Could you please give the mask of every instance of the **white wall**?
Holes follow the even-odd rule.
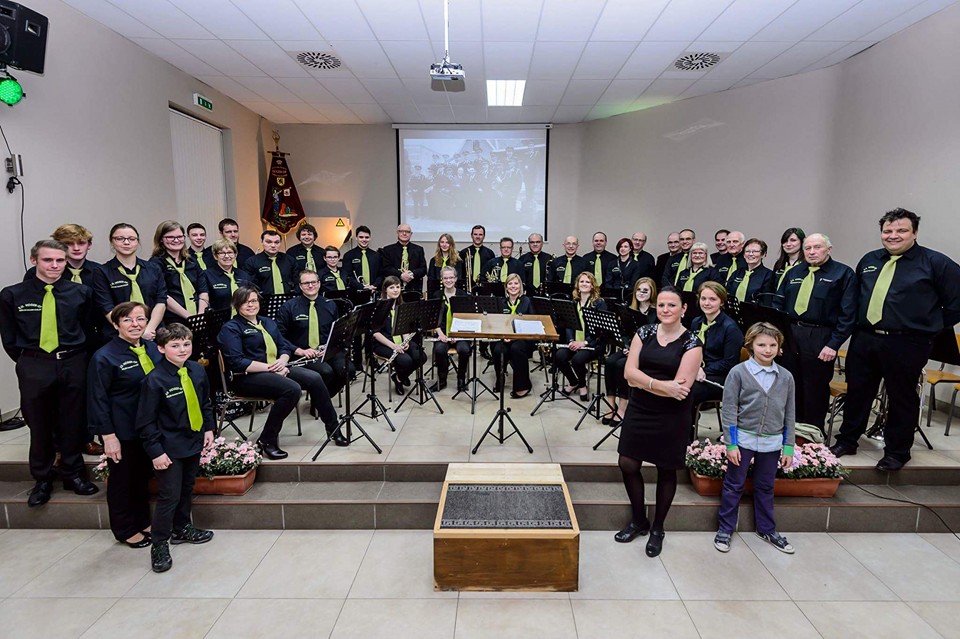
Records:
[[[29,6],[50,18],[44,76],[14,71],[28,95],[20,104],[0,111],[0,120],[13,151],[23,155],[26,208],[24,226],[27,249],[37,240],[48,236],[57,225],[67,222],[81,223],[94,233],[93,260],[104,261],[110,257],[107,234],[112,223],[124,220],[137,226],[149,252],[155,225],[164,219],[177,217],[168,108],[172,105],[226,129],[227,186],[230,205],[246,229],[258,226],[260,199],[257,134],[260,117],[57,0],[33,0]],[[20,193],[1,192],[0,209],[8,249],[0,253],[0,280],[5,284],[21,280],[23,273],[20,245]],[[12,363],[4,356],[0,365],[0,410],[5,414],[19,405]],[[212,98],[216,109],[212,114],[191,106],[194,91]]]

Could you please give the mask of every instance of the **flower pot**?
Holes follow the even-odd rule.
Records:
[[[233,476],[216,476],[212,478],[207,478],[203,476],[198,476],[195,483],[193,494],[198,495],[232,495],[237,496],[245,494],[252,486],[255,480],[257,469],[254,468],[241,475]]]
[[[782,497],[833,497],[836,492],[841,481],[839,478],[824,478],[790,479],[777,478],[774,485],[774,495]],[[702,496],[719,496],[722,491],[723,479],[700,475],[691,470],[690,475],[692,485],[698,494]],[[744,492],[752,495],[753,487],[752,480],[747,479],[745,483]]]

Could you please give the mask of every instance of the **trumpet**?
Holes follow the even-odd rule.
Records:
[[[403,352],[415,336],[417,333],[410,333],[403,341],[400,345],[403,349],[399,350],[394,350],[390,357],[380,366],[377,372],[380,373],[384,372],[402,351]]]
[[[472,260],[471,255],[469,250],[467,250],[466,255],[465,261],[465,266],[466,286],[468,294],[472,294],[473,279],[472,266]]]

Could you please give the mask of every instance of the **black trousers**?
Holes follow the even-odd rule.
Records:
[[[438,341],[433,343],[433,353],[434,363],[437,369],[437,375],[439,380],[446,380],[448,376],[449,366],[449,350],[451,346],[455,347],[457,356],[457,375],[458,379],[464,379],[468,370],[469,359],[471,350],[470,342],[466,340],[457,340],[454,344]]]
[[[507,351],[507,359],[513,371],[512,391],[517,392],[532,390],[532,383],[530,378],[529,361],[533,346],[531,342],[523,340],[513,340],[507,343],[500,341],[494,343],[492,349],[496,376],[500,376],[502,353],[505,346]]]
[[[836,441],[856,449],[860,437],[864,434],[871,416],[871,407],[877,395],[880,383],[884,382],[888,400],[888,414],[884,429],[884,453],[904,463],[909,460],[915,432],[919,422],[920,398],[917,387],[920,376],[932,349],[933,337],[921,335],[878,335],[867,332],[854,332],[845,363],[848,388],[843,421]]]
[[[311,407],[319,412],[321,418],[329,432],[335,427],[338,421],[337,414],[320,373],[305,367],[293,367],[286,377],[271,372],[255,373],[236,377],[233,382],[233,389],[240,394],[260,397],[275,400],[268,415],[259,439],[266,444],[278,445],[279,435],[284,420],[295,408],[304,389],[310,393]]]
[[[306,365],[306,368],[316,371],[320,374],[327,388],[328,392],[331,397],[337,395],[343,388],[347,384],[349,379],[355,374],[356,370],[353,362],[347,362],[345,353],[341,352],[326,358],[321,362],[316,362]]]
[[[61,454],[59,474],[64,480],[85,476],[81,447],[90,439],[86,425],[86,396],[87,358],[83,350],[61,359],[31,357],[26,351],[18,360],[16,366],[23,415],[30,429],[29,465],[32,477],[38,481],[52,481],[58,477],[53,465],[58,447]]]
[[[393,368],[397,376],[406,384],[410,384],[410,375],[427,361],[427,357],[416,342],[412,341],[408,345],[408,350],[396,357],[393,361]],[[378,342],[374,346],[374,351],[378,356],[388,358],[393,354],[393,349]]]
[[[191,520],[192,492],[199,467],[199,454],[187,458],[171,459],[171,464],[166,470],[155,470],[158,483],[158,493],[151,531],[152,541],[155,545],[169,540],[173,530],[181,531]]]
[[[107,488],[107,502],[111,529],[116,539],[123,541],[148,528],[151,521],[149,504],[148,483],[154,473],[152,464],[140,440],[121,441],[121,459],[119,463],[108,460],[110,472]]]
[[[619,349],[609,355],[605,360],[604,374],[606,382],[607,395],[613,397],[623,398],[625,399],[629,397],[629,386],[625,377],[625,364],[627,360],[627,356],[622,351],[622,349]]]
[[[583,386],[586,382],[586,371],[588,363],[596,359],[601,355],[600,351],[594,350],[586,350],[582,349],[575,351],[568,348],[559,348],[556,354],[556,365],[567,381],[568,385],[578,385]]]
[[[796,388],[796,421],[814,425],[823,430],[830,401],[830,383],[833,378],[835,362],[822,362],[818,357],[822,349],[828,342],[833,329],[827,327],[814,327],[791,324],[790,331],[781,361],[782,365],[794,376]]]

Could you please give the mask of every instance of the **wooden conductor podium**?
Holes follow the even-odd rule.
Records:
[[[579,576],[579,529],[568,491],[559,464],[517,463],[486,464],[476,463],[451,463],[448,468],[434,529],[434,590],[487,591],[577,591]]]

